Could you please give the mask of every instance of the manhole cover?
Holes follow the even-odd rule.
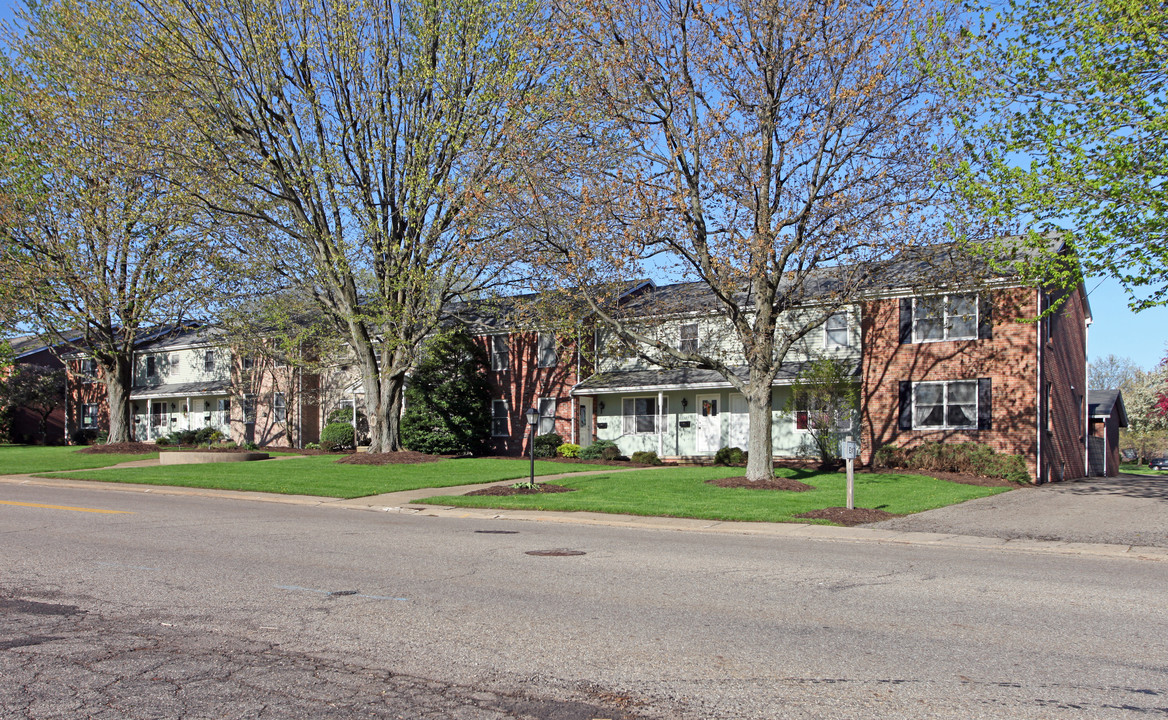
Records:
[[[554,549],[550,550],[539,550],[527,551],[526,554],[536,556],[555,557],[572,556],[585,555],[584,551],[565,549]]]
[[[344,596],[357,595],[359,592],[359,590],[341,590],[337,591],[333,591],[328,594],[331,596]]]
[[[476,530],[475,533],[480,534],[518,534],[519,531],[495,530]]]

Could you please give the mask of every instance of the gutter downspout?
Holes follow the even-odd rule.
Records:
[[[1085,362],[1084,379],[1082,436],[1084,445],[1084,477],[1090,476],[1089,455],[1089,427],[1090,427],[1088,414],[1089,410],[1088,396],[1089,392],[1089,362]],[[1086,317],[1084,328],[1084,343],[1085,359],[1089,358],[1089,329],[1092,322],[1092,318]],[[1106,425],[1104,431],[1104,476],[1107,476],[1106,458],[1107,454]]]

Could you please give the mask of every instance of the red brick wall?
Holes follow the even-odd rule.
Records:
[[[66,442],[71,443],[71,436],[81,428],[83,409],[83,404],[98,404],[98,431],[109,431],[109,415],[108,396],[101,380],[102,371],[100,366],[94,376],[80,374],[81,360],[71,360],[66,365],[67,375],[68,402]],[[135,430],[132,425],[129,429],[132,437]]]
[[[13,415],[10,433],[13,439],[40,442],[41,438],[40,430],[41,414],[20,407]],[[61,402],[47,418],[46,427],[45,442],[51,444],[60,443],[65,437],[66,407],[65,398],[61,398]],[[33,365],[54,369],[63,367],[63,363],[47,348],[23,357],[17,363]]]
[[[1017,321],[1036,316],[1037,290],[1018,287],[984,294],[992,308],[992,338],[924,343],[899,344],[900,303],[897,298],[875,300],[864,304],[862,321],[863,343],[862,384],[862,460],[870,463],[875,450],[886,443],[909,449],[926,442],[957,442],[972,441],[987,444],[999,452],[1023,455],[1032,474],[1035,470],[1036,446],[1036,324]],[[991,378],[992,382],[992,427],[988,430],[898,430],[900,381],[929,381]]]
[[[503,371],[493,371],[488,358],[488,376],[492,387],[491,400],[504,399],[508,402],[510,434],[504,437],[491,437],[492,452],[501,455],[518,455],[527,454],[529,433],[525,413],[530,408],[538,408],[539,398],[556,398],[556,411],[555,430],[567,443],[573,440],[573,399],[570,395],[571,388],[578,382],[576,345],[573,339],[558,338],[557,351],[557,363],[554,367],[538,368],[538,332],[518,332],[507,335],[509,367]],[[491,352],[491,336],[477,336],[476,340],[486,349],[489,359]]]

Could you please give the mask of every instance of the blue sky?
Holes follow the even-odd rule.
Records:
[[[1089,335],[1089,358],[1095,359],[1111,354],[1130,358],[1145,369],[1152,368],[1168,355],[1168,308],[1161,307],[1133,314],[1127,307],[1128,301],[1125,293],[1116,281],[1092,277],[1086,284],[1094,319]],[[12,0],[0,0],[0,20],[11,20],[14,4]]]

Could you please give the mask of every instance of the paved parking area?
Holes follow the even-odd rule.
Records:
[[[915,532],[947,533],[1007,539],[1057,540],[1066,542],[1101,543],[1168,548],[1168,476],[1121,475],[1115,478],[1092,478],[1021,489],[952,506],[869,525],[864,527]]]

